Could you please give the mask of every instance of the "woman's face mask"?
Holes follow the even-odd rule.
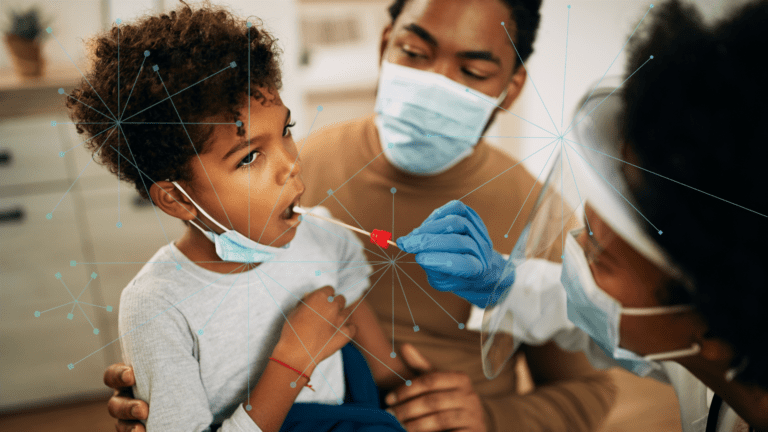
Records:
[[[619,346],[621,315],[648,316],[683,312],[694,308],[689,305],[636,308],[625,308],[615,299],[602,290],[595,281],[584,251],[575,238],[582,230],[570,232],[566,238],[561,281],[567,293],[567,311],[569,320],[588,334],[606,354],[618,361],[625,368],[640,376],[644,376],[659,366],[657,361],[694,355],[700,351],[699,344],[693,344],[688,348],[672,351],[663,352],[642,356]]]

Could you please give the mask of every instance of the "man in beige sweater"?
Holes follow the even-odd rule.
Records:
[[[411,400],[386,402],[409,431],[459,430],[485,432],[506,430],[511,423],[525,431],[584,431],[596,429],[605,417],[613,401],[614,387],[606,374],[592,370],[583,354],[567,353],[551,345],[523,348],[536,387],[532,392],[519,396],[517,378],[512,361],[495,380],[486,380],[482,370],[479,333],[461,329],[470,316],[471,304],[453,294],[439,292],[430,287],[423,271],[409,255],[398,259],[397,274],[385,275],[367,296],[393,343],[393,353],[400,353],[402,344],[411,343],[424,358],[405,356],[412,367],[424,373],[412,383],[423,392]],[[421,172],[393,154],[385,154],[377,121],[382,115],[366,117],[325,128],[299,144],[303,174],[307,189],[301,201],[304,207],[323,203],[337,219],[369,231],[374,229],[393,230],[395,238],[416,228],[434,209],[458,197],[478,212],[487,226],[496,250],[511,250],[534,203],[527,196],[537,197],[539,188],[534,178],[508,155],[475,138],[468,150],[450,160],[426,157],[433,166]],[[530,55],[539,19],[540,0],[478,0],[457,2],[452,0],[397,0],[389,9],[393,21],[383,31],[380,49],[382,64],[391,70],[399,67],[441,75],[457,85],[462,85],[496,101],[504,109],[509,109],[527,78],[522,62]],[[117,397],[110,402],[110,412],[119,417],[128,417],[126,408],[135,404],[139,411],[147,409],[143,404]],[[396,257],[398,249],[381,250],[366,239],[368,258],[373,263]],[[117,388],[125,366],[115,365],[104,375],[107,382]],[[519,221],[513,225],[511,216],[520,211]],[[119,428],[136,424],[122,421]]]

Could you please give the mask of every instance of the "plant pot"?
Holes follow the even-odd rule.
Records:
[[[13,62],[16,72],[20,75],[26,77],[38,77],[42,75],[44,62],[42,57],[40,43],[36,40],[28,40],[12,34],[5,34],[5,40],[10,52],[10,56]]]

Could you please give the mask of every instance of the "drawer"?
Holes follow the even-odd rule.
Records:
[[[105,336],[114,332],[113,327],[116,322],[116,311],[108,312],[101,295],[98,280],[92,279],[93,268],[84,265],[72,267],[70,261],[85,261],[76,214],[71,195],[61,201],[61,193],[0,199],[0,237],[2,241],[0,252],[0,351],[3,365],[0,369],[0,410],[35,400],[45,400],[73,396],[86,391],[102,391],[101,375],[107,362],[104,358],[115,359],[114,347],[108,347],[69,370],[66,365],[76,362],[110,342]],[[72,301],[73,296],[82,302],[105,307],[82,304],[78,307]],[[98,335],[93,331],[94,327],[99,329]],[[45,218],[51,212],[52,219]]]
[[[60,135],[55,126],[51,126],[51,121],[64,121],[57,116],[36,116],[5,120],[0,123],[0,151],[2,155],[0,159],[0,185],[4,186],[62,180],[68,177],[63,159],[59,156],[62,146]]]

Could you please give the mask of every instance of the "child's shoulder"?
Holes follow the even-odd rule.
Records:
[[[121,305],[126,304],[140,303],[144,305],[148,304],[155,304],[167,302],[176,296],[176,292],[183,287],[175,257],[171,245],[165,245],[158,250],[133,278],[123,290],[121,294]]]

